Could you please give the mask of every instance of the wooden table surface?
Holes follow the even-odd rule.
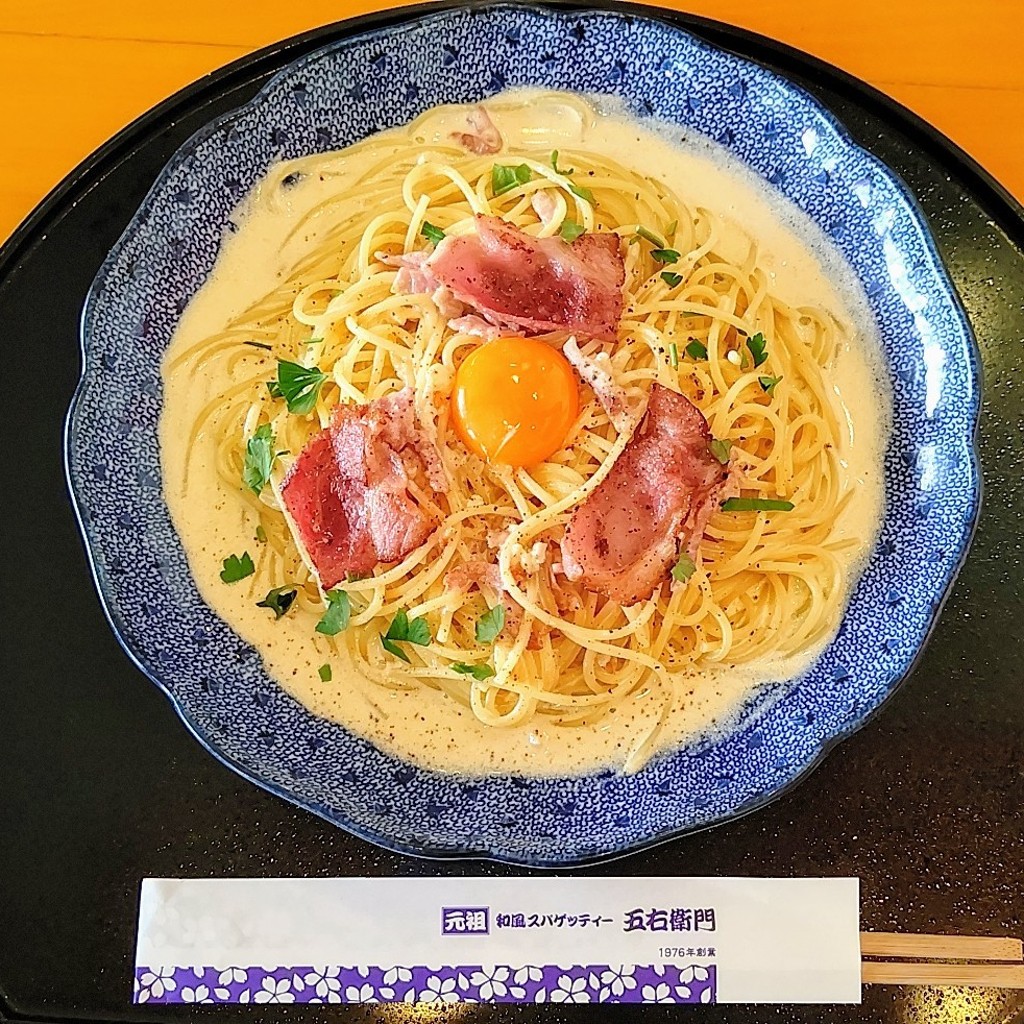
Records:
[[[0,240],[5,239],[43,196],[85,156],[131,120],[168,95],[214,69],[275,40],[344,17],[388,6],[385,0],[245,0],[240,4],[206,0],[174,0],[164,4],[131,0],[1,0],[0,5],[0,119],[4,142],[0,171]],[[872,83],[923,116],[970,153],[1020,199],[1024,198],[1024,62],[1018,53],[1024,29],[1024,3],[1017,0],[731,0],[664,0],[665,5],[740,25],[808,51]]]

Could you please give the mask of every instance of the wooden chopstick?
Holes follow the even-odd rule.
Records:
[[[1024,965],[996,964],[970,965],[926,963],[862,961],[862,984],[930,985],[939,986],[983,986],[1013,989],[1024,989]]]
[[[1024,944],[1018,939],[980,936],[940,935],[922,935],[878,932],[865,932],[860,935],[862,957],[905,958],[897,961],[862,960],[862,983],[952,986],[982,986],[1024,989]],[[923,963],[907,962],[912,960],[961,961],[956,963]]]
[[[932,935],[879,932],[862,932],[860,938],[861,955],[866,956],[927,959],[945,959],[984,960],[1021,962],[1024,958],[1024,944],[1020,939],[955,935]]]

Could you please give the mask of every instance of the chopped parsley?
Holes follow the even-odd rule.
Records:
[[[255,536],[256,540],[264,544],[267,540],[267,535],[262,523],[257,525]]]
[[[309,345],[313,345],[322,344],[325,338],[322,337],[313,337],[306,343]]]
[[[445,238],[445,232],[441,229],[433,225],[428,222],[424,222],[421,228],[421,234],[429,241],[436,245]]]
[[[418,617],[410,621],[404,611],[400,611],[395,617],[392,624],[392,628],[400,629],[397,624],[401,621],[400,631],[404,632],[405,636],[391,635],[391,639],[403,640],[423,646],[429,645],[432,639],[429,625],[424,617]]]
[[[273,430],[271,424],[261,424],[247,443],[242,476],[243,483],[258,496],[269,480],[276,455],[273,450],[274,440]]]
[[[473,664],[469,664],[461,662],[456,662],[450,666],[454,671],[461,674],[470,675],[475,679],[479,681],[485,680],[495,675],[495,671],[491,665],[485,663]]]
[[[678,368],[679,362],[679,358],[678,347],[676,343],[672,342],[669,347],[669,362],[672,368]]]
[[[768,356],[766,350],[766,341],[762,333],[758,332],[757,334],[750,336],[746,339],[746,346],[750,353],[753,360],[753,364],[756,369],[767,360]]]
[[[240,557],[233,554],[223,560],[223,568],[220,574],[222,581],[226,583],[233,583],[252,575],[255,571],[254,564],[248,552],[244,552]]]
[[[330,682],[332,679],[332,669],[329,663],[325,663],[319,667],[318,672],[319,678],[324,682]]]
[[[680,253],[676,250],[665,248],[656,248],[651,250],[651,255],[654,260],[663,264],[669,264],[677,262],[680,257]]]
[[[674,287],[681,283],[683,279],[681,274],[670,271],[665,271],[660,274],[661,279],[670,287]]]
[[[696,569],[695,563],[684,551],[679,555],[671,571],[672,578],[679,582],[684,582],[690,578]]]
[[[713,439],[710,444],[710,449],[715,458],[724,465],[729,464],[731,451],[731,442],[721,439]]]
[[[578,197],[596,206],[597,205],[592,190],[587,187],[578,185],[571,181],[566,184],[570,191]],[[550,163],[553,169],[558,175],[567,176],[574,174],[576,170],[572,168],[564,169],[558,167],[558,151],[556,150],[551,153]],[[528,175],[523,181],[531,180]],[[501,194],[495,191],[495,195]],[[521,166],[527,169],[526,165]]]
[[[314,408],[323,383],[327,379],[326,375],[316,367],[306,367],[300,364],[288,361],[279,361],[277,382],[281,395],[286,401],[289,412],[301,415],[311,412]]]
[[[792,502],[776,499],[748,498],[730,498],[721,504],[722,511],[791,511],[795,507]]]
[[[481,643],[492,643],[501,632],[505,623],[505,610],[503,604],[497,604],[478,619],[475,628],[475,639]]]
[[[685,351],[689,355],[696,360],[707,359],[708,355],[707,349],[705,345],[699,341],[693,340],[687,344]]]
[[[271,380],[265,382],[269,394],[272,399],[281,399],[283,396],[280,386],[276,380]]]
[[[568,185],[570,191],[578,197],[596,206],[595,197],[591,189],[583,186],[579,186],[571,182]]]
[[[257,607],[264,607],[273,611],[275,615],[275,620],[280,619],[290,608],[293,604],[298,592],[297,586],[293,584],[287,584],[283,586],[271,589],[262,601],[257,602]]]
[[[532,171],[526,163],[515,166],[510,166],[497,164],[493,165],[491,179],[493,196],[498,196],[528,182],[532,179]]]
[[[384,634],[380,634],[381,643],[384,650],[406,662],[411,664],[411,660],[404,650]]]
[[[770,396],[774,396],[775,389],[778,383],[782,380],[782,376],[759,376],[758,381],[762,389]]]
[[[559,153],[557,149],[551,152],[551,165],[555,173],[562,175],[570,175],[575,173],[574,168],[564,169],[560,169],[558,166],[558,159]]]
[[[316,631],[327,636],[334,636],[348,627],[351,613],[350,599],[345,591],[337,589],[333,589],[325,594],[329,605],[315,627]]]
[[[584,233],[584,227],[576,222],[569,220],[564,220],[559,233],[564,240],[571,243]]]
[[[400,610],[394,617],[386,634],[380,634],[381,643],[385,650],[408,663],[411,663],[407,653],[397,644],[405,642],[426,646],[431,643],[432,638],[429,626],[424,617],[418,617],[410,621],[407,614],[404,610]]]
[[[272,351],[273,349],[271,345],[254,341],[246,341],[242,343],[251,347],[268,351]]]
[[[662,248],[665,244],[664,240],[645,227],[638,225],[634,237],[639,237],[649,242],[657,248]]]

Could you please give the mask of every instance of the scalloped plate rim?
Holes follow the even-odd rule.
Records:
[[[225,767],[255,785],[353,835],[392,852],[433,860],[471,859],[553,870],[605,863],[745,817],[780,798],[802,784],[838,746],[870,723],[889,703],[916,668],[935,629],[969,552],[979,522],[984,487],[980,466],[979,435],[984,373],[977,339],[916,196],[894,169],[855,141],[841,120],[802,86],[758,60],[707,42],[691,31],[661,19],[662,8],[631,3],[629,10],[597,2],[583,11],[535,2],[522,3],[498,2],[479,5],[470,0],[457,0],[438,11],[418,7],[402,20],[345,34],[345,25],[360,21],[360,15],[325,28],[342,34],[281,67],[268,78],[250,100],[204,124],[178,146],[162,168],[100,266],[88,290],[79,321],[79,348],[82,360],[81,372],[64,421],[63,444],[65,479],[97,596],[115,639],[132,663],[162,692],[192,737]],[[724,53],[737,62],[756,67],[781,83],[785,89],[800,96],[835,132],[843,146],[874,167],[892,185],[910,210],[913,227],[930,261],[929,274],[939,281],[967,341],[970,437],[968,446],[970,503],[956,557],[918,637],[913,656],[888,679],[886,695],[846,727],[821,743],[814,755],[783,783],[710,821],[661,830],[645,839],[631,840],[597,853],[577,854],[558,851],[547,857],[513,855],[509,851],[406,842],[357,824],[335,812],[296,795],[223,752],[192,717],[175,694],[125,637],[129,629],[115,610],[109,581],[98,563],[75,482],[73,446],[81,400],[96,365],[89,362],[88,323],[108,272],[169,178],[200,143],[260,105],[279,81],[341,47],[364,41],[411,24],[423,24],[466,9],[476,14],[496,10],[529,11],[553,18],[608,19],[654,22],[689,39],[696,48],[713,53]],[[253,57],[239,57],[239,65]]]

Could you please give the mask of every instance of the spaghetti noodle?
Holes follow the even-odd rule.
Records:
[[[324,661],[388,689],[440,691],[490,729],[547,726],[569,729],[597,725],[639,693],[650,693],[662,711],[648,719],[620,760],[634,771],[659,747],[659,731],[696,672],[773,665],[818,649],[834,632],[851,586],[851,568],[873,539],[835,528],[858,495],[850,469],[850,417],[835,375],[839,351],[849,347],[851,327],[827,309],[788,305],[776,294],[759,245],[731,220],[704,206],[689,206],[666,178],[641,173],[594,144],[565,145],[555,158],[530,148],[476,155],[448,137],[428,137],[422,121],[373,137],[341,153],[315,155],[277,165],[260,187],[261,195],[281,204],[307,180],[317,180],[318,199],[295,219],[281,249],[292,254],[274,287],[231,318],[223,329],[167,353],[165,379],[218,382],[190,423],[180,479],[182,501],[189,501],[190,451],[212,438],[220,492],[250,537],[256,527],[263,538],[250,593],[293,584],[298,593],[288,618],[303,624]],[[469,451],[453,427],[449,400],[457,368],[482,341],[453,329],[431,295],[396,293],[396,270],[387,258],[428,248],[425,225],[455,236],[473,231],[476,214],[496,216],[539,238],[575,230],[617,233],[625,254],[624,310],[615,344],[578,339],[584,356],[605,352],[613,382],[639,403],[654,383],[681,393],[702,411],[715,437],[728,442],[741,495],[791,502],[790,511],[715,511],[688,579],[668,580],[648,598],[625,608],[560,572],[558,542],[572,512],[598,487],[631,438],[631,427],[619,430],[588,387],[563,445],[543,463],[523,468],[492,463]],[[329,638],[313,630],[324,611],[324,595],[293,537],[275,485],[256,494],[241,485],[248,442],[261,425],[270,424],[278,457],[275,482],[341,402],[365,403],[405,388],[413,388],[417,426],[439,454],[447,487],[436,492],[421,474],[410,478],[410,497],[441,525],[406,558],[342,585],[353,610],[347,628]],[[311,414],[297,416],[267,390],[280,359],[319,369],[326,376]],[[403,645],[408,663],[390,654],[380,640],[397,614],[429,623],[431,643]],[[493,645],[476,639],[480,616],[505,601],[511,612]],[[524,168],[513,186],[495,196],[494,164]],[[451,584],[482,561],[498,569],[473,587]],[[596,116],[582,99],[560,96],[585,124]],[[671,264],[655,258],[654,251],[679,254]],[[565,332],[544,336],[558,349]],[[750,344],[760,334],[764,362]]]

